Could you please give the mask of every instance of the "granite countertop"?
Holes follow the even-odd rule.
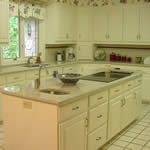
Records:
[[[22,85],[14,86],[7,87],[0,90],[3,94],[10,95],[27,99],[40,102],[45,103],[56,105],[64,105],[75,100],[83,97],[89,95],[93,94],[102,90],[111,88],[113,86],[118,85],[124,83],[129,80],[134,79],[138,77],[142,76],[142,73],[138,71],[136,71],[136,72],[129,76],[109,83],[90,81],[85,80],[81,80],[74,86],[64,86],[62,82],[59,79],[55,78],[46,80],[42,80],[40,89],[35,89],[35,83],[33,82],[26,84]],[[47,93],[40,92],[41,89],[49,89],[47,88],[63,90],[64,91],[69,92],[69,94],[65,95],[45,94]]]

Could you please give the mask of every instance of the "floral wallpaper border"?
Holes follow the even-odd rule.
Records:
[[[9,5],[9,15],[12,16],[20,16],[24,18],[27,18],[32,17],[36,18],[40,20],[43,20],[45,15],[45,8],[42,7],[38,5],[34,5],[29,3],[23,3],[19,4],[15,2],[11,2],[10,0]]]
[[[127,4],[125,3],[130,4],[138,4],[143,3],[141,4],[146,3],[150,3],[150,0],[56,0],[56,2],[65,3],[72,5],[79,6],[90,6],[95,7],[109,5],[116,5],[122,3]]]

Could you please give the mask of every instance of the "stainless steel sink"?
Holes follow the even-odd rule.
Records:
[[[40,92],[49,94],[60,95],[65,95],[70,94],[70,92],[62,90],[56,89],[44,89],[40,90]]]

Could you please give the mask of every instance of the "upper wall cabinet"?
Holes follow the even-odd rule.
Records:
[[[139,40],[143,42],[150,42],[150,7],[143,7],[139,9],[140,18],[139,16],[140,22],[140,26],[139,24],[140,28]]]
[[[108,42],[106,41],[113,42],[117,42],[122,41],[122,23],[123,23],[122,19],[122,15],[123,13],[122,8],[118,7],[106,7],[102,8],[98,8],[95,10],[94,21],[94,38],[96,42]]]
[[[94,10],[93,8],[85,7],[79,7],[77,10],[77,40],[81,42],[93,41],[93,14]]]
[[[150,13],[150,7],[138,7],[140,8],[134,7],[125,7],[124,9],[123,7],[124,17],[123,15],[124,20],[123,29],[123,40],[129,42],[134,42],[143,43],[150,42],[150,29],[149,31],[150,23],[149,15]]]
[[[8,32],[9,26],[8,28],[9,21],[8,23],[9,19],[9,1],[7,0],[0,0],[0,43],[3,43],[8,44],[9,38],[9,30]]]
[[[76,7],[71,6],[69,5],[57,3],[56,3],[49,5],[47,8],[46,26],[46,44],[66,42],[67,43],[71,42],[75,42],[76,40]]]
[[[139,16],[137,7],[133,7],[135,6],[131,7],[127,7],[123,8],[123,12],[124,16],[123,15],[124,20],[123,29],[123,40],[126,41],[130,42],[137,41],[139,37],[138,38],[139,34]]]

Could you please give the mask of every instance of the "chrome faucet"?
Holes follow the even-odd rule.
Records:
[[[28,56],[27,64],[30,65],[32,63],[30,62],[33,57],[31,55],[29,58]]]
[[[39,88],[41,83],[41,72],[42,68],[45,68],[46,69],[46,73],[49,74],[49,73],[47,69],[46,65],[40,65],[39,71],[39,75],[38,79],[35,80],[35,88]]]

